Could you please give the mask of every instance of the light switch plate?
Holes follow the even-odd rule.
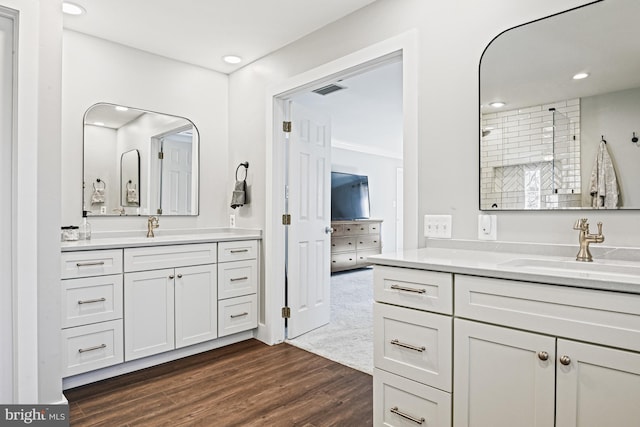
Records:
[[[480,214],[478,217],[478,240],[497,240],[497,215],[490,215]]]
[[[434,238],[451,238],[452,234],[452,215],[425,215],[424,220],[424,236]]]

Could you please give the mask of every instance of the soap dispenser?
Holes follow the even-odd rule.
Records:
[[[83,211],[83,217],[82,222],[80,226],[79,233],[79,239],[82,240],[90,240],[91,238],[91,226],[87,219],[87,210]]]

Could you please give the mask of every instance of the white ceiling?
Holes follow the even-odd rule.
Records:
[[[87,10],[82,16],[64,16],[65,28],[116,42],[124,45],[225,73],[229,73],[375,1],[370,0],[146,0],[69,0]],[[220,59],[227,54],[242,56],[243,62],[236,65],[227,64]]]

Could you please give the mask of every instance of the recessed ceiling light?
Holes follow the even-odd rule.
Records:
[[[230,64],[237,64],[241,62],[242,60],[242,58],[238,56],[234,55],[227,55],[222,58],[225,62],[226,62]]]
[[[495,101],[497,102],[493,102],[489,103],[489,106],[496,108],[498,108],[502,107],[506,105],[506,103],[501,101]]]
[[[583,73],[578,73],[573,76],[573,79],[576,80],[584,79],[588,77],[589,75],[589,73],[581,72]]]
[[[93,123],[94,125],[99,126],[105,126],[105,124],[106,123],[97,121]]]
[[[117,106],[114,108],[118,111],[127,111],[130,109],[127,107],[121,106]]]
[[[84,8],[74,3],[68,2],[66,2],[66,1],[62,3],[62,9],[63,13],[70,15],[75,15],[75,16],[84,14],[86,11]]]

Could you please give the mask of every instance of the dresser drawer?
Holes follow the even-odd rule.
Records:
[[[374,303],[374,362],[375,366],[398,375],[450,392],[451,388],[452,369],[451,364],[452,356],[451,352],[452,340],[452,317],[378,303]]]
[[[373,417],[373,426],[414,426],[421,425],[431,427],[451,427],[451,398],[450,394],[402,377],[397,376],[376,368],[373,375],[374,412]]]
[[[356,247],[356,237],[340,237],[336,238],[331,238],[331,251],[334,252],[351,251],[355,251]]]
[[[332,232],[332,236],[340,236],[344,235],[344,224],[332,224],[331,226],[333,230]]]
[[[71,252],[62,252],[61,257],[61,279],[88,277],[122,273],[123,269],[122,249],[114,250],[77,251]]]
[[[118,320],[66,329],[62,330],[63,368],[63,376],[69,376],[109,366],[123,362],[123,320]]]
[[[123,283],[122,274],[96,277],[63,280],[61,284],[62,288],[62,311],[63,315],[62,324],[63,328],[78,326],[122,318],[123,306]]]
[[[218,298],[219,300],[257,293],[257,260],[252,260],[237,261],[219,264],[218,269]]]
[[[568,338],[632,350],[640,352],[640,295],[570,287],[461,275],[456,275],[456,317],[460,317]]]
[[[356,261],[357,265],[363,265],[361,266],[370,265],[370,263],[367,259],[369,256],[376,255],[380,254],[380,249],[374,249],[372,250],[358,250],[357,253]]]
[[[218,302],[218,335],[220,337],[252,329],[257,328],[257,295],[250,295],[223,300]]]
[[[374,269],[374,299],[379,302],[385,302],[395,305],[446,314],[453,314],[453,276],[449,273],[394,267],[380,266],[376,265]]]
[[[369,224],[368,229],[369,227],[369,233],[379,235],[381,230],[380,229],[380,225],[382,224],[376,223],[371,223],[373,224]]]
[[[357,237],[357,249],[379,248],[380,246],[380,239],[378,235],[363,235]]]
[[[355,251],[350,253],[332,254],[331,257],[331,269],[338,269],[356,267],[356,255]]]
[[[217,247],[215,243],[205,243],[201,244],[194,244],[132,248],[128,248],[124,250],[124,268],[125,272],[141,271],[199,265],[210,264],[216,263],[217,257]]]
[[[256,240],[248,240],[246,241],[218,242],[218,261],[223,262],[253,259],[257,258],[258,245]]]

